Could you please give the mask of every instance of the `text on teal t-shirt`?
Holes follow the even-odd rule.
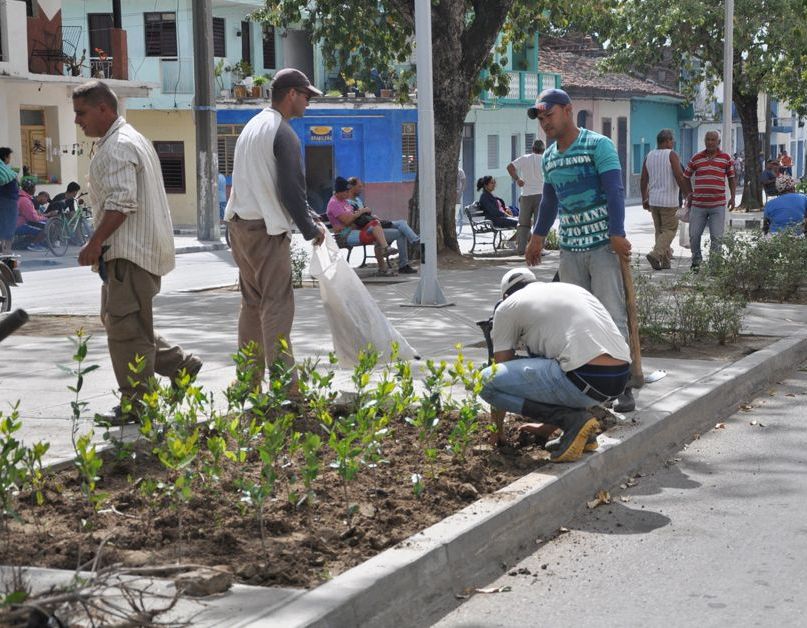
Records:
[[[558,201],[558,213],[560,222],[559,239],[560,249],[578,251],[594,249],[609,241],[607,199],[599,177],[606,171],[622,169],[614,144],[609,138],[586,129],[581,129],[578,137],[565,151],[560,152],[555,144],[546,149],[543,160],[544,181],[554,188]]]

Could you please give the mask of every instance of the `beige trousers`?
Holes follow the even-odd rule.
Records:
[[[676,237],[679,223],[676,213],[678,208],[674,207],[668,208],[651,206],[650,210],[652,215],[655,231],[655,245],[651,253],[655,258],[662,262],[668,262],[672,259],[673,253],[671,246],[672,241]]]
[[[534,225],[537,219],[538,211],[543,194],[537,194],[535,195],[521,196],[519,203],[519,210],[517,234],[517,255],[525,255],[526,247],[531,236]]]
[[[102,286],[101,305],[101,318],[107,333],[108,348],[115,376],[122,396],[134,400],[147,389],[148,380],[156,374],[174,378],[179,370],[186,367],[189,356],[177,345],[171,345],[155,332],[153,325],[153,299],[160,291],[161,279],[126,259],[114,259],[107,262],[108,281]],[[145,366],[139,374],[133,373],[127,365],[134,360],[135,354],[145,357]]]
[[[294,314],[294,298],[293,294],[289,234],[268,235],[263,220],[244,220],[237,217],[229,223],[232,254],[239,269],[239,281],[242,298],[238,324],[238,343],[240,348],[253,341],[260,347],[266,365],[271,365],[278,357],[278,340],[283,337],[288,343],[288,352],[280,357],[289,367],[294,364],[290,337]],[[262,369],[255,377],[264,375]]]

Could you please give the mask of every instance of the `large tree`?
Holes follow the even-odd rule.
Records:
[[[599,36],[609,52],[607,67],[622,70],[643,70],[670,63],[670,59],[681,60],[684,80],[684,92],[691,94],[700,83],[713,88],[722,77],[723,59],[724,3],[719,1],[687,0],[601,0],[601,10],[588,14],[594,19],[586,25]],[[741,205],[749,208],[760,207],[762,198],[757,168],[757,157],[764,149],[759,140],[758,100],[760,92],[786,100],[804,109],[807,74],[802,65],[807,19],[804,0],[735,0],[733,78],[733,99],[743,130],[747,176]]]
[[[544,27],[550,18],[549,0],[431,0],[436,163],[436,190],[438,251],[446,248],[459,251],[455,228],[456,166],[461,144],[463,123],[474,99],[484,89],[501,96],[507,93],[506,54],[509,44],[521,45],[525,39]],[[291,0],[267,1],[265,9],[256,13],[255,17],[278,26],[302,25],[321,47],[323,58],[330,67],[339,69],[344,76],[370,78],[371,69],[412,86],[413,68],[409,65],[413,55],[414,35],[414,0],[406,0],[316,0],[306,3]],[[562,22],[559,12],[555,21]]]

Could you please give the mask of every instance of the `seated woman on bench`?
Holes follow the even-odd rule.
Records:
[[[508,208],[503,199],[493,195],[496,185],[496,180],[489,174],[478,179],[476,186],[477,191],[483,190],[479,200],[479,205],[486,217],[495,227],[516,229],[518,225],[518,220],[512,217],[512,213]]]
[[[340,246],[356,246],[370,244],[374,245],[376,259],[378,263],[378,274],[388,276],[396,273],[387,265],[387,257],[398,251],[390,247],[385,237],[383,228],[378,220],[362,218],[364,216],[370,216],[370,210],[366,208],[355,211],[348,201],[350,194],[348,181],[342,177],[336,177],[334,184],[334,193],[327,205],[327,215]]]

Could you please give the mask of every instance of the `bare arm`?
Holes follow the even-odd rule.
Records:
[[[678,155],[673,151],[670,152],[670,161],[674,176],[684,197],[688,196],[691,192],[690,180],[684,175]]]
[[[103,244],[123,223],[128,216],[122,212],[111,210],[104,211],[100,222],[89,240],[79,253],[78,260],[79,264],[83,266],[96,264],[101,255],[101,248]]]
[[[513,180],[519,187],[523,187],[525,183],[520,177],[513,163],[512,162],[507,165],[506,169],[510,176]]]
[[[644,209],[650,209],[648,183],[649,185],[649,174],[646,165],[646,161],[643,163],[640,181],[640,185],[642,200],[642,205]]]

